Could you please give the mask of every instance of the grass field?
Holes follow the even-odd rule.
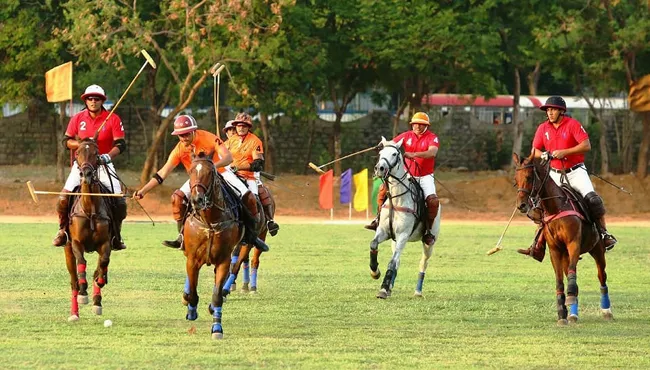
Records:
[[[368,245],[371,235],[359,226],[283,225],[279,235],[270,239],[271,251],[263,255],[259,278],[259,295],[234,292],[224,306],[224,339],[216,342],[210,338],[210,319],[206,307],[210,299],[212,278],[210,268],[203,267],[200,284],[199,320],[191,322],[185,320],[185,308],[180,302],[184,276],[184,255],[159,245],[159,240],[173,236],[174,225],[127,224],[124,231],[129,250],[113,254],[109,271],[109,284],[104,290],[104,316],[93,316],[89,306],[81,306],[81,321],[68,324],[70,288],[62,250],[48,246],[57,226],[53,224],[0,224],[0,361],[2,368],[330,368],[419,368],[650,368],[650,268],[650,228],[611,227],[621,243],[608,256],[609,289],[615,320],[608,323],[599,317],[599,286],[593,261],[588,255],[578,266],[578,283],[580,287],[580,322],[569,327],[556,328],[555,285],[549,258],[541,264],[516,254],[515,249],[529,244],[535,229],[532,225],[510,227],[501,253],[488,257],[484,253],[494,245],[504,226],[449,224],[445,222],[424,283],[424,298],[413,298],[421,247],[411,243],[405,251],[392,296],[386,301],[374,298],[381,282],[369,278]],[[391,249],[386,242],[380,246],[380,268],[384,273]],[[94,271],[97,256],[89,255],[88,271]],[[115,322],[109,329],[103,326],[105,318]]]

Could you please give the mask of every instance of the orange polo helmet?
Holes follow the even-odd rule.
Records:
[[[429,117],[426,113],[422,112],[418,112],[413,115],[413,116],[409,124],[416,124],[414,123],[421,124],[430,125],[429,118]]]

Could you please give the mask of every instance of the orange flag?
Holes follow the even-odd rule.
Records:
[[[72,100],[72,62],[68,62],[51,69],[45,73],[45,85],[47,100],[49,102],[59,102]]]
[[[324,174],[320,176],[319,191],[319,204],[322,209],[333,209],[333,170],[329,170]]]
[[[634,82],[630,87],[628,98],[628,103],[631,111],[641,112],[650,111],[650,75],[645,75]]]

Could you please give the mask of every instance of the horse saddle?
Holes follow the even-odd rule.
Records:
[[[104,203],[108,219],[112,222],[115,220],[114,211],[117,207],[117,198],[111,197],[101,197],[101,199]],[[68,212],[70,217],[74,216],[73,210],[75,209],[76,205],[80,200],[80,195],[69,195]],[[113,194],[105,185],[99,183],[100,193],[105,194]],[[81,192],[81,186],[79,185],[73,189],[72,193],[77,193]]]
[[[562,190],[567,197],[568,201],[572,204],[574,209],[581,214],[586,221],[591,224],[595,221],[585,200],[580,194],[567,184],[563,184],[561,187]]]
[[[224,196],[224,200],[227,208],[230,209],[235,218],[239,220],[240,219],[240,212],[243,207],[243,205],[239,197],[231,187],[227,183],[219,173],[216,174],[222,179],[219,183],[221,187],[222,193]]]

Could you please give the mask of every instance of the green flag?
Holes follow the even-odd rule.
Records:
[[[373,180],[372,191],[371,210],[374,210],[375,206],[377,203],[377,199],[379,188],[383,181],[379,178],[374,178]]]

